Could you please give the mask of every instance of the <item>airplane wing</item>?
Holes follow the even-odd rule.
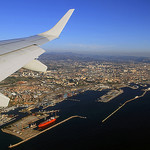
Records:
[[[75,9],[70,9],[60,20],[54,27],[47,31],[36,35],[24,38],[10,40],[0,41],[0,81],[4,80],[6,78],[10,75],[17,71],[19,69],[23,67],[34,71],[46,72],[47,68],[47,66],[46,66],[40,62],[41,61],[36,60],[41,54],[45,52],[46,51],[42,49],[38,46],[42,45],[47,42],[55,39],[58,38],[63,29],[71,16],[74,10]],[[0,106],[3,107],[7,107],[10,99],[0,93]]]

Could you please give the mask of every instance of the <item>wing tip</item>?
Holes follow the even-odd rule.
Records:
[[[69,11],[71,11],[73,13],[75,9],[69,9]]]
[[[47,31],[40,34],[38,34],[38,35],[46,37],[53,36],[57,38],[58,36],[59,38],[59,36],[67,23],[75,9],[69,9],[65,15],[60,19],[54,27]]]

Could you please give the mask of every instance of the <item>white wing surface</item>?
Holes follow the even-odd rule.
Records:
[[[57,38],[58,38],[63,29],[71,16],[74,10],[75,9],[70,9],[61,19],[52,29],[43,33],[29,37],[17,39],[10,40],[0,41],[0,81],[4,80],[6,78],[10,75],[17,71],[19,69],[23,67],[31,70],[44,72],[47,70],[47,66],[46,66],[37,60],[35,59],[38,58],[42,53],[46,52],[44,50],[39,47],[41,45]],[[0,93],[0,106],[4,107],[8,106],[9,100],[10,99]]]

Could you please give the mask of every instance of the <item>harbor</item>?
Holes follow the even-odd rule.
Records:
[[[16,136],[23,140],[38,133],[39,132],[38,128],[38,124],[40,123],[37,123],[43,121],[41,120],[46,120],[46,118],[50,118],[50,116],[55,116],[56,120],[59,116],[56,113],[60,111],[61,110],[51,110],[47,111],[42,111],[41,113],[41,111],[34,113],[28,115],[14,122],[9,124],[9,125],[3,127],[1,130],[6,133]]]
[[[54,125],[42,131],[32,130],[30,130],[29,134],[28,132],[29,136],[30,137],[26,136],[26,138],[22,138],[24,139],[20,142],[9,146],[9,148],[12,148],[17,146],[25,142],[30,140],[35,137],[51,129],[61,124],[62,124],[67,121],[71,119],[76,118],[86,119],[86,117],[75,115],[77,116],[72,116]]]
[[[55,141],[55,137],[57,140],[57,134],[54,138],[53,131],[47,131],[52,129],[57,126],[59,132],[61,133],[62,128],[58,125],[62,124],[67,121],[74,118],[79,118],[77,117],[72,117],[74,116],[85,116],[88,118],[84,121],[76,120],[69,121],[69,122],[64,124],[63,126],[68,126],[64,128],[69,128],[73,129],[78,130],[77,128],[80,127],[80,122],[82,127],[82,124],[84,124],[84,128],[89,128],[87,127],[93,128],[96,124],[98,125],[100,120],[104,120],[104,122],[103,123],[125,105],[123,100],[123,102],[122,102],[122,98],[130,91],[135,91],[135,89],[131,89],[131,88],[126,87],[121,90],[123,90],[123,94],[121,94],[118,98],[117,95],[119,95],[119,91],[117,88],[118,94],[117,92],[113,93],[113,89],[93,91],[84,91],[86,92],[80,94],[73,97],[69,97],[69,98],[54,106],[52,106],[45,108],[41,107],[38,109],[33,107],[30,111],[27,116],[20,119],[4,127],[3,127],[2,131],[17,138],[19,136],[20,140],[13,141],[6,145],[10,148],[16,147],[18,149],[23,146],[27,147],[26,146],[26,141],[32,148],[32,146],[36,147],[36,145],[29,144],[35,140],[30,140],[36,137],[37,137],[38,140],[41,136],[37,136],[45,132],[49,132],[46,134],[41,135],[48,138],[49,138],[54,141]],[[112,107],[112,102],[114,105],[114,101],[109,102],[111,103],[103,102],[97,102],[97,98],[107,95],[111,91],[113,96],[115,95],[116,100],[115,101],[116,107],[116,111],[113,113],[106,119],[105,117],[108,110],[114,111]],[[39,131],[38,125],[49,119],[52,116],[56,116],[56,121],[48,127],[44,129],[40,130]],[[145,95],[148,90],[149,89],[144,90],[146,89],[139,88],[135,94],[134,93],[134,98],[140,98],[145,92]],[[131,97],[128,97],[126,103],[132,101]],[[95,110],[95,113],[91,114],[92,113],[88,111],[91,107],[94,113]],[[105,108],[105,111],[101,114],[103,107]],[[122,103],[123,104],[118,108],[117,108],[120,103]],[[56,129],[55,131],[56,133],[59,134]],[[58,114],[60,118],[57,118]],[[86,130],[87,134],[89,131]],[[138,92],[140,96],[136,96],[138,95]],[[88,104],[89,102],[90,106],[86,104]],[[29,112],[29,111],[26,111],[26,113]],[[20,113],[24,114],[23,112]],[[102,119],[105,118],[106,120]],[[71,118],[69,117],[72,116]]]
[[[1,129],[4,132],[18,137],[23,140],[38,133],[40,131],[34,129],[37,128],[36,121],[43,119],[49,116],[50,115],[46,114],[41,116],[40,115],[36,116],[32,115],[29,115],[9,125]]]

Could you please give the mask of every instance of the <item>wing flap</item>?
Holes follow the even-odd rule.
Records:
[[[4,95],[0,93],[0,107],[7,107],[10,99]]]
[[[24,66],[28,63],[30,62],[39,56],[43,53],[45,52],[45,51],[37,46],[33,45],[34,46],[31,46],[21,49],[17,51],[14,51],[10,53],[5,54],[0,56],[0,81],[4,80],[6,78],[10,75],[18,70]]]
[[[42,72],[46,72],[47,68],[48,67],[39,61],[37,60],[32,60],[32,61],[25,65],[23,68],[28,69],[34,71]]]

